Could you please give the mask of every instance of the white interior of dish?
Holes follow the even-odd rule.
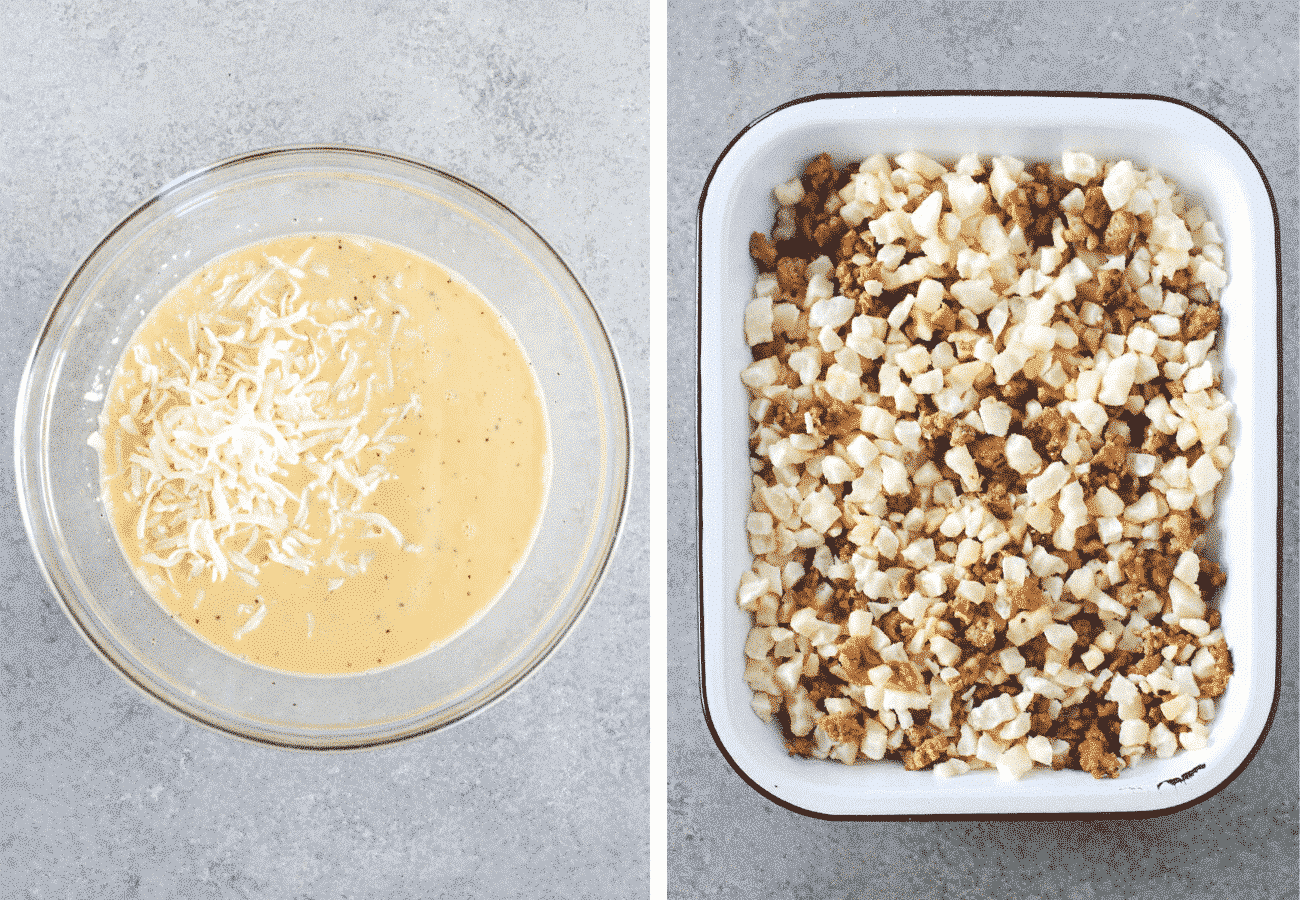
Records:
[[[1202,796],[1229,778],[1255,747],[1266,725],[1277,684],[1277,312],[1275,226],[1269,194],[1254,164],[1232,136],[1203,115],[1171,102],[1151,99],[957,96],[821,98],[786,107],[757,122],[724,154],[707,187],[701,216],[700,377],[701,410],[703,691],[708,717],[722,747],[736,767],[759,788],[791,806],[817,814],[855,816],[1032,813],[1140,812],[1181,805]],[[1223,293],[1219,345],[1224,361],[1223,385],[1235,405],[1235,460],[1219,492],[1215,551],[1229,578],[1218,602],[1236,670],[1212,726],[1209,747],[1165,760],[1146,759],[1109,781],[1078,772],[1036,770],[1020,781],[1005,781],[989,770],[947,780],[889,762],[852,766],[787,756],[775,727],[761,722],[750,709],[751,692],[743,680],[743,645],[750,621],[733,601],[740,575],[751,563],[744,526],[749,500],[747,394],[737,375],[751,360],[741,324],[757,271],[747,252],[750,232],[770,230],[775,209],[770,189],[800,172],[806,161],[826,150],[842,165],[881,151],[890,155],[913,148],[950,163],[965,152],[1058,161],[1062,150],[1084,150],[1100,158],[1126,158],[1163,172],[1205,207],[1224,237],[1229,283]]]

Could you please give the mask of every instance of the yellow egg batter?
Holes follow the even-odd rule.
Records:
[[[124,553],[152,595],[185,627],[232,654],[275,669],[320,674],[355,673],[401,662],[447,641],[478,618],[507,585],[529,548],[543,507],[549,475],[549,437],[538,382],[508,325],[470,285],[429,260],[396,245],[342,234],[303,234],[247,247],[205,265],[171,292],[140,325],[113,376],[98,431],[103,498]]]

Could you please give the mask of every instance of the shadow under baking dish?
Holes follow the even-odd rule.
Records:
[[[1206,113],[1168,98],[1134,95],[983,92],[937,92],[813,96],[774,109],[739,133],[715,164],[701,196],[698,226],[701,691],[706,720],[720,750],[739,776],[767,798],[801,814],[826,818],[1138,816],[1165,813],[1198,802],[1224,786],[1248,763],[1267,731],[1277,699],[1280,664],[1280,350],[1281,271],[1276,205],[1262,171],[1240,139]],[[747,250],[750,233],[769,231],[776,208],[771,191],[823,151],[841,165],[879,152],[891,156],[910,148],[949,163],[967,152],[1053,161],[1065,150],[1082,150],[1102,159],[1127,159],[1173,178],[1184,193],[1201,203],[1223,236],[1229,282],[1223,292],[1219,346],[1224,363],[1223,388],[1234,405],[1233,463],[1220,488],[1210,544],[1228,577],[1218,602],[1235,671],[1210,726],[1209,746],[1164,760],[1145,758],[1113,779],[1095,779],[1086,772],[1035,769],[1019,781],[1005,781],[990,769],[946,779],[890,761],[851,766],[787,755],[776,727],[761,721],[750,708],[752,693],[743,680],[745,639],[751,618],[734,603],[740,576],[752,563],[744,524],[750,501],[748,396],[738,374],[752,359],[743,333],[743,316],[757,272]]]

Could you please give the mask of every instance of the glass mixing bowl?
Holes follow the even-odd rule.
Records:
[[[449,725],[487,706],[534,671],[572,628],[596,590],[617,540],[627,498],[630,460],[629,416],[620,370],[608,335],[582,286],[547,242],[504,204],[456,177],[390,153],[344,147],[302,146],[253,152],[181,176],[129,215],[104,238],[67,281],[37,338],[19,388],[15,433],[17,494],[37,562],[74,625],[123,677],[169,708],[221,731],[258,742],[308,749],[357,748],[406,738]],[[208,261],[242,246],[300,232],[346,232],[378,238],[416,251],[460,274],[483,294],[512,326],[539,378],[550,426],[552,461],[548,498],[535,541],[512,583],[479,621],[447,643],[400,665],[354,675],[300,675],[252,665],[216,648],[174,621],[145,591],[126,562],[100,503],[97,453],[85,442],[96,426],[103,395],[122,350],[143,318],[176,284]]]

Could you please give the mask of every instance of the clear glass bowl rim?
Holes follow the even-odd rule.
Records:
[[[129,683],[156,702],[194,722],[222,733],[254,743],[303,750],[356,750],[380,746],[432,733],[485,710],[537,671],[571,633],[599,589],[622,537],[631,485],[633,434],[624,373],[610,334],[589,294],[558,252],[528,221],[506,204],[467,180],[414,158],[384,150],[341,144],[295,144],[264,148],[234,155],[189,171],[164,184],[117,222],[85,255],[62,284],[37,333],[18,385],[14,435],[16,493],[29,544],[44,580],[78,633]],[[547,256],[568,283],[570,298],[579,299],[595,330],[590,337],[612,378],[608,388],[621,417],[607,429],[612,441],[610,453],[620,470],[610,473],[610,504],[606,524],[594,542],[602,548],[580,596],[531,652],[526,663],[495,682],[469,706],[377,731],[358,732],[358,736],[307,740],[286,737],[205,714],[165,696],[150,687],[119,650],[105,644],[83,617],[91,617],[58,583],[65,560],[51,557],[42,547],[58,555],[59,540],[50,518],[52,499],[47,489],[48,473],[43,446],[37,445],[38,458],[31,459],[33,433],[44,433],[38,417],[36,429],[27,426],[35,404],[49,402],[49,373],[38,384],[33,380],[61,313],[75,298],[75,289],[85,274],[117,236],[159,204],[224,173],[267,158],[311,156],[357,161],[378,160],[408,169],[416,177],[449,183],[522,228],[523,237],[537,242],[536,250]],[[219,182],[203,189],[220,190]]]

